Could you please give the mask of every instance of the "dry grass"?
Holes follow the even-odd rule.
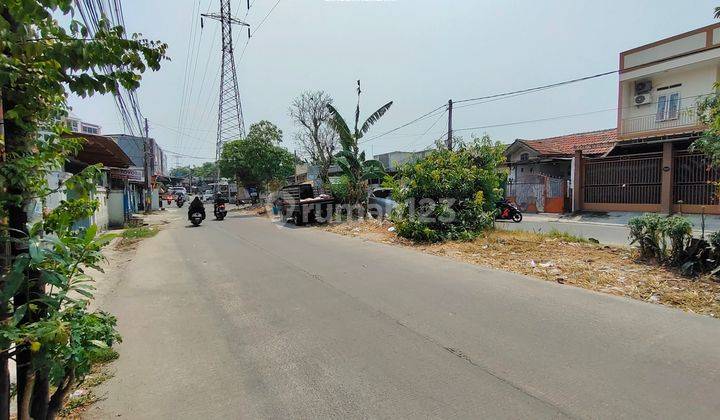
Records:
[[[720,318],[720,284],[709,278],[690,279],[664,267],[637,261],[635,252],[630,249],[592,244],[557,235],[501,230],[490,231],[473,241],[417,245],[388,231],[392,224],[369,221],[328,225],[325,229],[342,235],[360,237],[367,240],[409,247],[456,260],[531,276],[542,279],[610,294],[676,307],[686,311]]]

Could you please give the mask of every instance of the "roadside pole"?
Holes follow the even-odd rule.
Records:
[[[453,120],[453,101],[451,98],[448,102],[448,123],[447,146],[448,150],[452,150],[453,146],[453,130],[452,126]]]
[[[145,187],[144,210],[146,214],[150,212],[152,200],[152,193],[150,177],[150,162],[149,139],[149,133],[148,120],[149,119],[145,118],[145,138],[143,139],[144,159],[144,167]]]

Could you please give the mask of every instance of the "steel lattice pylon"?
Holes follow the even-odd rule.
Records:
[[[230,0],[220,0],[220,14],[203,14],[201,16],[221,21],[222,44],[221,76],[218,109],[218,119],[216,149],[216,162],[220,160],[223,144],[228,141],[244,137],[245,131],[242,108],[239,91],[234,56],[232,33],[232,25],[250,26],[246,23],[232,17],[230,4]]]

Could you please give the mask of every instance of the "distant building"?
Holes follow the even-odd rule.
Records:
[[[153,138],[148,138],[123,134],[110,134],[109,137],[113,138],[120,147],[132,160],[134,167],[138,168],[142,170],[144,167],[144,155],[145,151],[144,146],[146,139],[148,143],[148,153],[150,153],[150,174],[153,176],[167,176],[167,158],[165,153]]]
[[[391,172],[396,172],[398,168],[404,164],[415,162],[429,155],[434,149],[429,149],[417,152],[397,151],[375,155],[374,158],[382,163],[386,171]]]
[[[102,130],[99,125],[86,122],[75,115],[71,114],[64,118],[64,122],[70,131],[79,133],[95,135],[100,135]]]

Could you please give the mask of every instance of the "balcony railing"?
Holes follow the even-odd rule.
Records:
[[[701,124],[698,118],[696,106],[695,107],[682,108],[678,113],[677,118],[664,120],[659,120],[655,114],[623,119],[620,131],[620,135],[627,135],[644,133],[651,134],[655,132],[681,132],[683,128],[687,128],[689,132],[694,128],[701,129]]]

